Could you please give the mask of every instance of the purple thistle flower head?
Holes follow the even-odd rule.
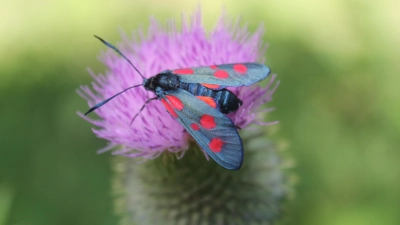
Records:
[[[118,47],[135,65],[145,78],[149,78],[166,69],[173,69],[243,62],[263,62],[263,56],[266,49],[262,44],[263,29],[259,28],[254,34],[250,34],[245,27],[238,27],[239,20],[234,23],[228,22],[222,17],[213,31],[208,35],[202,26],[200,9],[191,18],[190,22],[183,18],[181,30],[177,28],[173,20],[169,21],[165,29],[158,22],[152,19],[146,36],[143,31],[138,31],[139,40],[130,40],[125,35],[123,44]],[[192,139],[179,122],[168,113],[160,101],[150,101],[131,125],[130,122],[148,98],[155,97],[154,93],[148,92],[141,86],[123,93],[99,109],[94,112],[101,118],[95,121],[78,113],[85,119],[99,128],[92,131],[99,137],[108,140],[111,144],[98,152],[102,152],[119,147],[113,154],[119,154],[132,157],[155,158],[165,151],[180,153],[180,157],[188,149],[189,143]],[[142,77],[130,66],[128,62],[110,49],[101,56],[101,61],[110,69],[103,75],[97,75],[89,69],[89,72],[93,78],[92,89],[83,85],[78,92],[91,106],[131,86],[144,83]],[[268,85],[264,89],[258,86],[234,88],[230,89],[243,101],[243,105],[234,113],[228,115],[237,126],[243,128],[252,123],[263,124],[256,121],[256,111],[263,104],[269,101],[276,87],[270,88],[275,76],[272,76]]]

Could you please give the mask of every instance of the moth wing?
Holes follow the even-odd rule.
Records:
[[[209,85],[213,85],[214,89],[218,89],[218,86],[230,86],[235,87],[244,86],[248,86],[267,78],[271,71],[269,67],[259,63],[236,63],[234,64],[224,64],[220,65],[189,68],[172,70],[172,74],[173,73],[179,76],[181,82],[190,83],[199,83]]]
[[[243,144],[241,139],[234,124],[228,117],[217,110],[211,107],[206,103],[181,88],[173,91],[167,91],[162,101],[167,103],[166,107],[173,110],[173,113],[178,120],[194,138],[202,149],[206,151],[208,155],[212,158],[219,164],[227,169],[238,170],[242,165],[244,153]]]

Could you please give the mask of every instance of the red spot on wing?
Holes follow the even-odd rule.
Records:
[[[192,129],[197,131],[201,129],[200,128],[196,123],[192,123],[191,126]]]
[[[166,109],[173,117],[178,118],[178,116],[174,110],[173,109],[171,105],[169,104],[168,103],[165,99],[161,99],[161,101],[165,107]]]
[[[225,70],[217,70],[214,74],[214,76],[221,79],[225,79],[229,77],[228,71],[227,73]]]
[[[184,106],[180,99],[175,96],[170,95],[166,95],[166,97],[172,106],[173,107],[180,111],[184,108]]]
[[[219,68],[215,65],[213,65],[209,67],[214,70],[218,69]]]
[[[234,70],[239,73],[244,74],[247,72],[247,67],[243,64],[235,64],[233,67]]]
[[[222,148],[224,144],[223,140],[222,140],[219,138],[214,138],[210,141],[209,145],[209,149],[210,147],[211,151],[218,153],[221,152]]]
[[[201,126],[202,126],[206,129],[212,129],[216,127],[215,118],[212,116],[207,114],[203,114],[205,115],[201,116],[200,121]]]
[[[220,88],[220,85],[210,84],[201,84],[202,86],[212,89],[216,89]]]
[[[193,69],[187,68],[183,68],[181,69],[177,69],[172,71],[173,73],[178,74],[184,75],[187,74],[192,74],[194,73]]]
[[[213,108],[216,108],[217,105],[215,101],[212,97],[204,96],[196,96],[196,97],[204,102]]]

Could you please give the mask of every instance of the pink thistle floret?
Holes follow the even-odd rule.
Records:
[[[259,28],[253,35],[249,33],[246,26],[238,27],[239,19],[234,23],[228,22],[222,17],[213,31],[208,36],[201,22],[200,10],[191,17],[190,25],[184,17],[181,29],[176,28],[174,21],[169,21],[165,29],[156,21],[152,18],[147,37],[142,31],[138,31],[139,41],[131,40],[124,35],[124,44],[117,47],[130,59],[146,78],[152,77],[163,70],[243,62],[264,62],[263,56],[266,49],[262,44],[263,29]],[[147,99],[156,96],[140,86],[122,94],[94,112],[101,118],[98,120],[94,120],[79,113],[83,118],[99,128],[92,131],[98,136],[110,142],[108,146],[98,151],[100,152],[115,149],[114,153],[132,157],[155,158],[165,151],[176,152],[182,156],[192,139],[179,122],[169,114],[160,101],[152,101],[142,111],[131,125],[130,122]],[[92,89],[83,85],[78,92],[82,97],[88,101],[90,107],[99,102],[133,85],[142,84],[143,80],[139,74],[130,66],[128,62],[111,50],[109,50],[101,56],[101,61],[108,67],[108,71],[103,75],[97,75],[89,69],[89,72],[93,78]],[[242,106],[234,113],[228,115],[237,126],[244,128],[252,123],[264,124],[256,120],[256,115],[261,115],[258,109],[261,105],[271,100],[273,93],[277,85],[270,87],[275,77],[273,75],[267,87],[263,88],[256,85],[231,89],[243,102]]]

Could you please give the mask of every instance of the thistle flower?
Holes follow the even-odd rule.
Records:
[[[167,29],[162,29],[160,25],[153,19],[149,28],[147,38],[140,30],[139,35],[140,41],[129,41],[126,37],[124,45],[120,45],[120,50],[134,63],[146,78],[150,77],[166,69],[171,69],[239,62],[252,62],[263,61],[262,28],[258,29],[252,36],[248,34],[246,27],[240,28],[235,24],[229,24],[222,19],[208,38],[202,26],[199,12],[193,17],[190,26],[183,21],[182,29],[178,31],[173,21],[169,22]],[[167,113],[163,105],[155,100],[147,105],[130,126],[130,121],[138,112],[148,97],[154,97],[153,93],[149,93],[142,87],[138,87],[119,96],[94,112],[102,119],[96,120],[85,117],[84,118],[101,129],[92,130],[98,137],[106,139],[110,142],[109,146],[98,152],[103,152],[117,147],[121,148],[113,153],[133,157],[155,158],[165,151],[176,152],[183,152],[188,149],[190,137],[181,125]],[[142,78],[123,58],[118,56],[114,51],[108,50],[101,58],[102,62],[109,68],[105,75],[95,75],[93,71],[89,71],[95,81],[92,86],[96,93],[92,91],[89,87],[83,86],[79,92],[81,96],[88,100],[90,107],[130,86],[142,83]],[[255,113],[259,106],[271,100],[271,96],[275,88],[269,89],[274,77],[266,88],[254,87],[243,87],[232,90],[244,103],[239,110],[229,116],[237,126],[243,128],[250,124],[255,122]]]
[[[122,197],[118,199],[119,210],[125,214],[125,223],[156,224],[190,224],[194,221],[201,221],[205,224],[229,224],[233,221],[270,223],[278,215],[281,200],[287,193],[285,177],[282,171],[280,159],[273,145],[265,139],[263,130],[257,129],[252,131],[246,130],[247,136],[241,132],[245,147],[245,163],[239,172],[233,173],[218,166],[212,161],[208,163],[198,147],[191,137],[175,119],[167,113],[163,105],[157,101],[150,102],[130,126],[130,121],[138,112],[146,100],[155,96],[139,86],[119,96],[95,112],[101,119],[93,120],[80,114],[83,118],[101,129],[92,130],[98,137],[108,140],[110,144],[99,152],[115,149],[112,154],[127,156],[115,159],[116,172],[115,189]],[[263,56],[266,49],[262,44],[263,29],[259,28],[254,34],[250,34],[245,27],[239,27],[239,19],[234,24],[222,17],[212,32],[208,34],[204,31],[199,10],[191,18],[190,24],[184,18],[180,30],[171,19],[168,23],[167,28],[163,28],[158,22],[152,19],[146,36],[142,30],[138,32],[139,40],[130,40],[124,35],[124,42],[118,47],[136,66],[147,79],[164,70],[242,62],[264,62]],[[142,78],[127,62],[111,50],[101,55],[101,61],[110,69],[103,75],[97,75],[93,72],[89,71],[93,78],[92,90],[86,86],[81,87],[79,94],[88,101],[91,106],[133,85],[142,84]],[[236,125],[244,129],[251,124],[270,124],[262,122],[263,114],[259,107],[272,99],[272,95],[277,85],[272,86],[275,76],[272,77],[266,87],[253,86],[230,89],[244,102],[239,110],[228,115]],[[137,166],[137,158],[154,159]],[[229,202],[227,206],[222,207],[224,201]],[[176,153],[182,159],[176,161]],[[250,138],[255,145],[249,143]]]

